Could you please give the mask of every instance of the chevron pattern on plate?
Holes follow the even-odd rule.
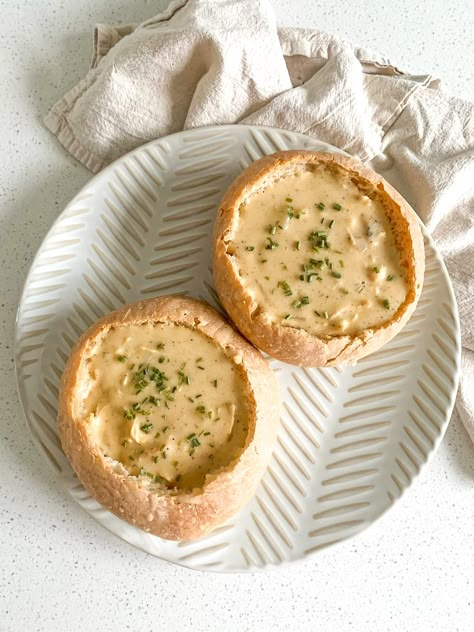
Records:
[[[61,375],[71,348],[80,335],[99,317],[125,303],[165,293],[180,293],[200,298],[220,308],[212,282],[211,235],[215,212],[224,191],[243,168],[259,157],[279,150],[295,148],[339,151],[292,132],[265,128],[228,126],[183,132],[140,148],[105,169],[70,203],[45,238],[28,276],[19,310],[16,337],[16,364],[20,393],[28,424],[38,446],[74,499],[101,524],[126,541],[162,559],[191,568],[218,571],[251,570],[302,558],[359,532],[389,508],[398,499],[437,448],[449,421],[457,385],[459,365],[459,327],[455,303],[445,268],[431,241],[426,237],[426,281],[417,310],[404,330],[389,344],[351,368],[303,369],[270,360],[282,389],[281,429],[270,463],[254,498],[232,521],[201,540],[189,543],[166,542],[128,525],[99,506],[78,482],[61,450],[56,428],[57,397]]]

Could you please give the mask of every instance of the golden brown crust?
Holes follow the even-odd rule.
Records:
[[[222,304],[237,327],[251,342],[275,358],[293,364],[303,366],[329,366],[352,363],[378,349],[394,337],[405,325],[415,308],[422,289],[424,273],[424,244],[419,222],[415,212],[395,189],[379,175],[358,161],[346,155],[296,150],[289,150],[269,155],[251,164],[233,183],[223,197],[215,221],[213,237],[213,270],[215,285]],[[266,186],[276,177],[281,177],[312,165],[324,164],[328,168],[349,173],[351,178],[362,190],[375,193],[382,202],[398,235],[398,244],[407,273],[408,290],[406,299],[395,313],[392,319],[380,326],[366,330],[354,336],[347,335],[318,337],[303,330],[269,320],[263,307],[258,305],[249,294],[242,283],[235,260],[228,252],[228,245],[232,242],[239,220],[239,206],[253,193]]]
[[[206,534],[233,516],[253,495],[270,457],[275,440],[279,419],[279,388],[275,377],[267,362],[257,350],[245,340],[211,307],[197,300],[176,296],[165,296],[128,305],[102,318],[87,331],[74,346],[63,374],[59,399],[58,422],[59,433],[63,449],[78,477],[90,494],[114,514],[146,531],[170,540],[191,540]],[[203,488],[190,491],[175,490],[171,492],[161,485],[130,475],[122,465],[103,455],[91,441],[79,410],[87,357],[91,355],[98,342],[110,328],[125,325],[147,323],[170,322],[185,325],[201,332],[214,340],[230,358],[238,357],[238,362],[248,383],[251,396],[248,438],[242,452],[226,469],[208,476]]]

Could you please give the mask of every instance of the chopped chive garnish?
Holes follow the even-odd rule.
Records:
[[[201,444],[198,438],[197,437],[193,437],[191,441],[191,446],[194,448],[200,446]]]
[[[391,274],[387,276],[387,280],[390,281],[392,281],[395,277],[395,275]]]
[[[389,299],[384,299],[382,303],[385,309],[390,309],[391,305]]]
[[[319,223],[323,224],[325,219],[323,216],[321,219],[321,222]]]
[[[277,228],[276,226],[270,225],[268,229],[268,231],[271,235],[275,235],[276,233]]]
[[[273,250],[279,246],[279,244],[275,241],[270,238],[272,237],[267,237],[268,244],[264,247],[268,250]],[[263,260],[262,262],[264,262]]]
[[[317,231],[316,234],[317,237],[320,238],[327,238],[327,232],[325,231]]]
[[[254,246],[247,246],[246,249],[246,251],[252,251],[254,250]]]
[[[126,447],[128,445],[128,441],[126,440],[125,440],[121,443],[122,447]]]
[[[286,281],[282,281],[278,282],[278,287],[280,287],[283,289],[285,296],[290,296],[292,295],[292,291],[290,286],[289,285]]]
[[[320,202],[316,205],[318,209],[323,210],[325,209],[325,204],[322,202]]]
[[[331,274],[332,274],[332,277],[337,278],[341,278],[342,276],[340,272],[336,271],[333,270]]]
[[[196,412],[200,413],[201,414],[205,414],[206,412],[205,406],[201,405],[196,407]]]
[[[336,203],[335,202],[332,206],[334,210],[339,211],[343,208],[342,207],[340,204]]]
[[[158,343],[156,346],[157,350],[163,350],[164,348],[164,343]]]
[[[286,314],[288,315],[285,315],[284,319],[287,320],[291,319],[292,317],[292,315],[290,314]]]
[[[203,436],[209,436],[211,434],[208,430],[207,432],[205,432],[204,431]]]
[[[334,218],[333,221],[332,219],[329,223],[329,228],[332,228],[334,226],[335,222]]]
[[[341,288],[341,290],[345,295],[349,294],[349,290],[348,290],[345,288]]]
[[[190,440],[196,436],[196,433],[193,433],[187,436],[187,440]]]
[[[218,384],[218,380],[216,379],[214,380],[212,381],[214,382],[212,382],[215,388],[217,388]]]
[[[117,355],[117,360],[121,363],[125,363],[125,362],[127,358],[125,355],[119,355],[118,357]]]
[[[159,456],[154,456],[153,459],[152,459],[155,464],[158,463],[159,459]]]
[[[291,197],[287,197],[286,200],[286,202],[290,202],[289,203],[293,202],[293,199]]]
[[[343,268],[344,268],[344,262],[343,260],[339,260],[340,267]]]
[[[296,308],[300,308],[302,304],[303,303],[299,300],[296,300],[291,303],[292,308],[293,307]]]
[[[380,267],[378,266],[374,266],[373,269],[374,272],[379,273],[380,271]]]
[[[199,357],[194,361],[197,363],[201,362],[203,359],[203,357]]]
[[[163,363],[165,361],[165,357],[163,356],[161,356],[158,360],[159,363]]]
[[[314,310],[314,313],[319,317],[321,316],[320,312],[319,312],[316,310]]]
[[[305,296],[301,298],[301,304],[304,305],[308,305],[310,301],[308,296]]]
[[[326,320],[327,319],[329,318],[328,313],[329,312],[325,311],[323,312],[323,316]]]
[[[296,250],[300,250],[301,243],[298,239],[298,241],[296,241],[295,248],[296,246]]]

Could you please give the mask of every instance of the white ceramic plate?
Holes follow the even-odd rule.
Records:
[[[304,558],[333,543],[357,534],[387,510],[401,495],[439,445],[451,415],[458,379],[460,343],[457,309],[446,269],[425,231],[426,259],[425,285],[416,312],[402,332],[383,349],[348,369],[300,369],[273,360],[283,394],[281,429],[273,457],[254,499],[228,524],[193,544],[168,542],[134,528],[102,508],[81,486],[61,450],[56,427],[56,411],[59,380],[73,342],[95,319],[125,303],[160,294],[180,292],[215,303],[211,272],[211,233],[215,210],[222,193],[243,168],[257,158],[281,149],[300,148],[339,151],[299,134],[268,128],[226,126],[183,132],[141,147],[103,170],[74,198],[49,231],[32,265],[19,307],[16,335],[16,361],[19,389],[28,425],[41,451],[75,500],[100,523],[127,542],[165,560],[196,569],[223,571],[247,570]]]

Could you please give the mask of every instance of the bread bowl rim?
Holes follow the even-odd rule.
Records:
[[[219,205],[213,232],[213,272],[216,289],[222,304],[237,327],[253,344],[277,359],[300,366],[330,366],[352,363],[378,349],[394,337],[404,326],[414,311],[422,289],[424,273],[424,247],[419,218],[405,199],[381,176],[354,158],[340,153],[300,150],[285,150],[266,156],[250,164],[234,181],[225,193]],[[401,253],[407,257],[412,274],[408,285],[406,298],[390,319],[375,327],[367,328],[353,335],[346,334],[326,336],[310,333],[303,329],[262,318],[264,311],[246,290],[239,275],[236,263],[226,249],[231,242],[237,226],[240,206],[250,196],[261,188],[266,179],[292,173],[307,165],[323,164],[328,167],[342,169],[361,182],[368,183],[377,190],[377,194],[390,202],[405,224],[405,236],[409,236],[410,253]]]
[[[189,540],[205,535],[234,515],[252,496],[267,465],[276,436],[279,417],[279,388],[273,372],[261,354],[246,340],[212,307],[198,300],[180,296],[163,296],[129,304],[104,316],[91,326],[79,339],[72,350],[61,380],[58,410],[58,430],[63,450],[82,484],[92,496],[113,513],[133,525],[164,538],[174,540]],[[167,322],[186,326],[211,338],[224,352],[232,362],[232,356],[241,356],[240,366],[249,389],[249,425],[245,443],[237,456],[224,467],[208,475],[204,486],[191,490],[184,490],[171,493],[160,485],[132,475],[118,462],[101,454],[99,448],[90,439],[83,417],[76,417],[73,406],[80,384],[84,363],[95,345],[103,338],[112,327],[149,323]]]

